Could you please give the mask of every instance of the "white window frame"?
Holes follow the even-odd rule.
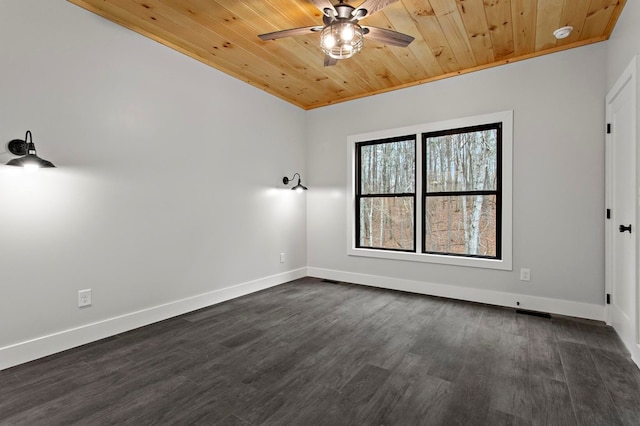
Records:
[[[347,138],[347,232],[347,255],[396,260],[434,263],[449,265],[504,270],[512,270],[512,209],[513,197],[512,193],[513,171],[513,110],[493,113],[405,127],[352,135]],[[422,180],[422,134],[452,129],[483,125],[502,122],[502,198],[501,237],[502,259],[492,259],[422,253],[420,251],[423,239],[421,218],[423,203],[420,199]],[[415,231],[416,235],[415,252],[400,252],[362,248],[357,248],[355,208],[356,182],[356,143],[396,137],[410,134],[416,134],[416,180]]]

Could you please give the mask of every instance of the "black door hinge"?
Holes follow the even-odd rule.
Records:
[[[611,209],[606,209],[606,217],[607,219],[611,219]]]
[[[606,304],[611,304],[611,296],[610,294],[606,294]]]
[[[607,123],[606,133],[609,134],[611,134],[611,124],[609,123]]]

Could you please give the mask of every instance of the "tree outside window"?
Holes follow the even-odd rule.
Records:
[[[501,123],[485,125],[423,134],[423,185],[424,193],[423,224],[423,253],[429,253],[500,258],[501,252],[499,232],[501,215],[500,170]]]
[[[358,247],[408,251],[415,251],[415,187],[416,143],[415,134],[407,137],[402,137],[358,144],[358,188],[356,196]]]

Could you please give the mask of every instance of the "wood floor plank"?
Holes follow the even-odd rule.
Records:
[[[494,410],[511,415],[519,419],[529,421],[532,417],[529,365],[530,366],[528,347],[528,339],[520,335],[501,332],[497,345],[497,352],[494,360],[495,366],[493,372],[490,407]]]
[[[611,397],[591,357],[588,347],[582,344],[567,342],[558,343],[570,393],[578,423],[586,425],[593,424],[621,425],[622,423]]]
[[[219,422],[217,424],[220,426],[251,426],[251,424],[232,414],[224,418]]]
[[[342,410],[340,392],[325,387],[319,384],[315,384],[311,386],[306,387],[304,391],[293,395],[289,395],[277,411],[265,421],[258,424],[267,425],[328,425],[346,424],[343,422],[345,413]]]
[[[509,426],[523,426],[532,425],[531,421],[523,419],[519,417],[496,410],[492,409],[489,413],[487,417],[487,424],[494,426],[502,426],[500,425]]]
[[[377,406],[378,400],[374,399],[374,396],[389,378],[390,372],[385,369],[367,364],[360,369],[349,382],[344,385],[339,391],[340,397],[338,412],[341,418],[341,422],[348,424],[364,424],[364,421]]]
[[[142,423],[147,421],[151,416],[156,417],[159,407],[159,400],[165,399],[172,391],[180,388],[185,382],[195,387],[196,385],[190,382],[186,378],[179,376],[172,376],[153,382],[146,386],[138,388],[129,393],[123,394],[118,400],[114,401],[102,410],[92,413],[80,420],[80,423],[85,422],[88,424],[122,424],[126,422],[133,423]]]
[[[582,324],[576,321],[572,321],[566,318],[553,318],[551,321],[555,335],[558,340],[563,341],[581,344],[585,344],[583,329]]]
[[[603,325],[602,324],[594,325],[581,324],[581,331],[586,345],[591,348],[607,350],[608,351],[614,351],[623,356],[629,357],[630,355],[623,343],[612,327]]]
[[[527,375],[523,376],[513,375],[496,375],[491,382],[492,384],[490,404],[491,409],[504,413],[528,422],[532,420],[533,414],[530,379]]]
[[[379,394],[391,394],[393,398],[386,398],[391,401],[386,404],[381,403],[373,418],[366,424],[398,424],[417,425],[426,423],[435,424],[440,424],[444,421],[451,396],[451,383],[433,376],[429,376],[427,372],[431,361],[412,354],[407,354],[403,363],[393,372],[388,381],[390,385],[386,387],[391,391],[379,392]],[[384,410],[387,406],[391,410]]]
[[[542,318],[530,317],[528,320],[528,349],[531,375],[547,377],[559,381],[566,381],[561,358],[558,349],[558,341],[551,326],[551,320]]]
[[[429,374],[454,383],[461,373],[469,347],[468,343],[474,336],[478,327],[477,321],[469,322],[462,318],[454,317],[432,320],[428,328],[417,337],[415,345],[411,348],[410,352],[435,361],[430,367]]]
[[[571,426],[577,424],[575,418],[574,412],[568,386],[564,381],[559,381],[548,377],[535,375],[530,378],[531,391],[532,419],[532,425],[562,425]]]
[[[596,367],[606,386],[617,408],[634,411],[640,411],[640,372],[633,362],[630,358],[622,355],[618,352],[599,349],[590,349],[590,352],[595,362]]]
[[[94,370],[89,366],[82,364],[75,366],[71,365],[64,369],[64,372],[60,371],[51,372],[51,374],[45,374],[28,382],[20,382],[14,386],[2,386],[0,392],[0,421],[4,417],[11,417],[25,411],[33,411],[57,399],[82,387],[86,376],[93,376]]]
[[[636,426],[640,424],[640,410],[636,409],[637,410],[619,409],[618,408],[618,412],[624,425],[627,426]]]
[[[476,326],[473,330],[477,331],[464,343],[469,347],[459,375],[453,382],[451,389],[451,395],[445,416],[443,420],[443,424],[485,424],[489,414],[492,392],[495,388],[495,359],[500,338],[500,331],[486,326],[480,327]]]
[[[576,416],[580,425],[621,425],[622,423],[609,394],[607,393],[601,380],[596,379],[592,376],[579,374],[575,371],[567,372],[567,381],[570,391],[575,411]]]
[[[6,424],[10,425],[17,424],[70,424],[79,417],[78,403],[86,404],[86,409],[90,412],[102,409],[104,398],[100,398],[105,386],[116,386],[126,380],[122,374],[113,374],[109,373],[105,378],[98,378],[91,384],[70,388],[64,385],[50,385],[45,382],[35,384],[43,390],[39,391],[30,384],[30,396],[26,397],[16,394],[15,397],[33,402],[29,405],[17,404],[10,399],[2,398],[3,404],[0,404],[0,424]],[[42,394],[47,394],[46,399],[38,396]]]

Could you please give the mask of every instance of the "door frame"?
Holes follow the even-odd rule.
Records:
[[[637,78],[639,73],[640,55],[634,57],[606,96],[606,124],[612,123],[612,113],[610,104],[617,95],[627,84],[631,84],[634,109],[636,120],[635,124],[636,154],[634,161],[634,172],[635,178],[634,195],[635,224],[640,224],[640,211],[639,207],[640,195],[640,178],[638,170],[640,151],[640,120],[638,116],[639,95]],[[612,313],[611,305],[606,304],[607,294],[612,294],[613,288],[613,276],[612,269],[614,264],[613,253],[613,241],[618,231],[614,220],[605,218],[605,317],[607,324],[611,325]],[[638,230],[636,230],[634,240],[636,250],[635,266],[635,284],[636,301],[635,299],[634,342],[623,341],[630,352],[635,363],[640,367],[640,274],[640,261],[638,257],[640,242]],[[606,133],[605,151],[605,205],[608,210],[613,206],[613,157],[612,134]]]

